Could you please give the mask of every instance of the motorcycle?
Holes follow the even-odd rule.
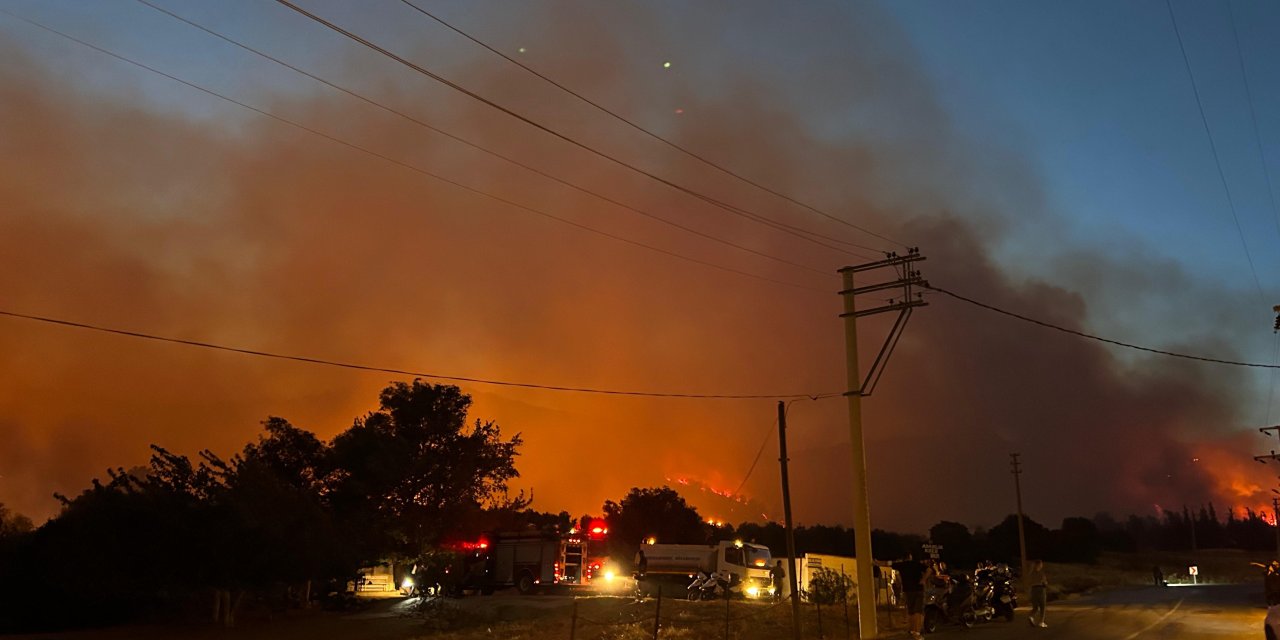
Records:
[[[712,600],[723,597],[727,597],[729,584],[717,575],[699,572],[687,588],[687,596],[689,601]]]
[[[925,592],[923,631],[927,633],[934,633],[941,624],[957,624],[966,629],[973,627],[978,621],[977,611],[975,607],[975,595],[974,584],[966,578],[962,577],[930,585]]]
[[[988,595],[985,601],[986,606],[991,609],[991,618],[1002,618],[1007,622],[1011,622],[1015,616],[1015,610],[1018,606],[1016,592],[1013,586],[1011,572],[1007,566],[1002,565],[981,571],[977,575],[978,582],[984,586]]]

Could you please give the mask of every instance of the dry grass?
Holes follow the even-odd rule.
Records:
[[[574,627],[573,639],[578,640],[649,640],[653,635],[656,600],[637,602],[628,599],[608,598],[583,598],[578,601],[578,616],[575,624],[571,602],[553,608],[503,607],[498,617],[477,610],[467,622],[447,632],[418,635],[414,640],[476,640],[498,638],[521,640],[552,638],[570,638],[570,627]],[[723,601],[697,603],[673,599],[663,599],[661,611],[662,621],[658,636],[665,640],[688,640],[727,637],[737,640],[764,640],[790,635],[791,609],[786,603],[776,606],[758,603],[730,602],[727,611]],[[821,623],[827,637],[843,637],[845,633],[844,608],[838,605],[834,607],[823,607]],[[819,623],[817,608],[806,604],[804,611],[806,627],[816,630]],[[856,620],[851,620],[851,631],[856,637]]]

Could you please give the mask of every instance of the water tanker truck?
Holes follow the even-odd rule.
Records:
[[[683,589],[698,572],[717,576],[728,583],[730,593],[747,598],[771,597],[774,593],[770,571],[772,559],[769,548],[759,544],[737,541],[722,541],[714,545],[662,544],[651,539],[642,545],[636,555],[636,575],[639,589],[643,592],[655,592],[661,582],[676,583]]]

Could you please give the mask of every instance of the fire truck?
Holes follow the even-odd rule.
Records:
[[[469,545],[475,560],[484,562],[483,572],[473,573],[468,586],[487,594],[499,589],[514,587],[523,595],[550,589],[582,587],[612,576],[604,569],[604,559],[593,556],[593,552],[603,555],[605,537],[609,530],[599,521],[588,531],[573,529],[567,534],[533,532],[493,533],[480,542]]]

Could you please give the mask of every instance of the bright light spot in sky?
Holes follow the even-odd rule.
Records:
[[[683,114],[684,112],[685,111],[681,108],[674,109],[676,114]]]
[[[524,47],[520,47],[518,50],[519,53],[524,53],[526,52],[526,48]]]
[[[663,67],[666,68],[670,68],[671,66],[671,62],[668,61],[663,63]]]

